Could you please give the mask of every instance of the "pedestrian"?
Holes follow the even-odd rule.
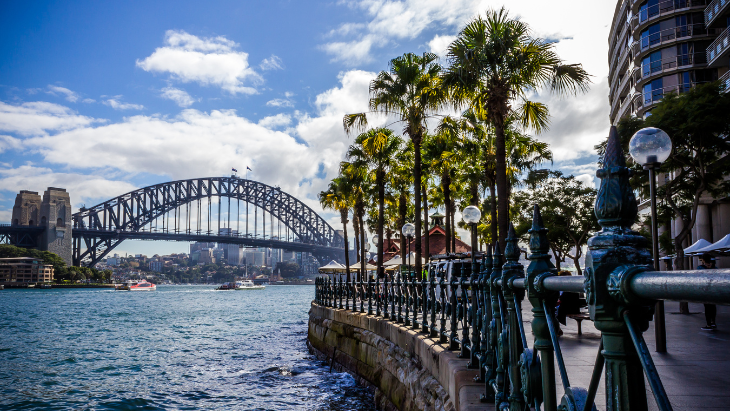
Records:
[[[712,304],[704,304],[705,310],[706,326],[700,328],[703,330],[708,331],[712,331],[717,329],[716,322],[716,314],[717,310],[716,305]],[[715,264],[714,259],[711,255],[707,254],[702,254],[699,258],[700,265],[696,269],[700,270],[703,269],[715,269]]]

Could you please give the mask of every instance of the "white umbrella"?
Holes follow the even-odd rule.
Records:
[[[700,239],[690,246],[684,249],[684,253],[687,255],[692,255],[700,253],[699,249],[700,250],[712,244],[708,241],[703,239]]]
[[[350,266],[350,269],[353,270],[359,270],[361,267],[361,263],[359,262],[356,263]],[[365,266],[366,271],[376,270],[377,268],[377,266],[370,264],[366,264],[366,268]]]
[[[388,267],[390,266],[407,265],[409,261],[410,256],[410,263],[415,265],[416,259],[415,252],[411,252],[410,255],[406,255],[406,259],[404,262],[399,255],[397,255],[388,261],[383,264],[384,266]],[[425,264],[425,259],[421,258],[422,264]]]
[[[730,233],[718,241],[710,245],[700,249],[695,252],[699,254],[713,252],[715,253],[726,252],[730,250]]]
[[[333,260],[326,265],[319,268],[319,272],[322,273],[331,273],[344,271],[345,267],[345,266]]]

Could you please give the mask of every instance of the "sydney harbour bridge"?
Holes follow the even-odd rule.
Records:
[[[77,213],[72,214],[72,261],[75,266],[94,266],[124,240],[187,241],[225,243],[311,253],[321,261],[328,259],[344,260],[344,238],[306,204],[278,188],[254,181],[231,176],[198,178],[174,181],[153,185],[135,190],[90,207],[81,207]],[[0,226],[0,239],[6,243],[43,249],[44,227],[38,224],[42,217],[37,217],[36,224],[31,221],[15,221],[9,226]]]

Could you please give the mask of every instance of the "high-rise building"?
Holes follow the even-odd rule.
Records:
[[[616,125],[621,118],[632,115],[643,117],[669,92],[681,93],[696,85],[721,79],[730,87],[730,73],[728,69],[730,62],[730,34],[728,27],[730,20],[730,0],[618,0],[608,40],[610,122]]]

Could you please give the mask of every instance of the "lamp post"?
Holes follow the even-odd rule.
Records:
[[[464,221],[470,225],[471,231],[471,244],[472,252],[471,250],[472,262],[472,273],[476,272],[476,255],[475,253],[477,249],[477,237],[476,224],[480,221],[481,217],[481,212],[477,206],[471,205],[465,208],[462,212],[462,217]]]
[[[411,223],[406,223],[402,228],[402,233],[408,240],[408,260],[409,272],[411,268],[410,260],[411,258],[411,252],[410,248],[411,240],[414,237],[415,233],[415,225]]]
[[[655,171],[671,154],[672,146],[671,139],[665,132],[658,128],[648,127],[637,131],[632,137],[629,144],[629,152],[632,158],[645,169],[649,171],[650,201],[651,201],[652,243],[654,270],[659,271],[658,231],[656,201],[656,180]],[[655,312],[655,335],[657,352],[666,352],[666,334],[664,312],[664,303],[661,299],[656,305]]]

